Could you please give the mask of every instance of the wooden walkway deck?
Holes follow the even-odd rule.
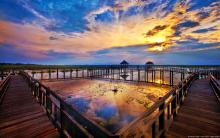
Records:
[[[209,83],[209,79],[199,79],[201,80],[196,80],[192,85],[188,94],[176,117],[172,123],[170,128],[169,128],[168,132],[165,133],[165,137],[175,137],[180,138],[190,136],[220,136],[220,104],[219,104],[215,95]]]
[[[20,76],[19,75],[15,75],[14,77],[13,75],[10,83],[9,88],[6,93],[3,101],[1,105],[0,106],[0,138],[10,138],[14,137],[19,138],[29,138],[33,137],[38,138],[38,137],[45,138],[55,138],[59,137],[59,134],[57,130],[53,125],[41,107],[37,102],[32,95],[28,86],[24,79]]]

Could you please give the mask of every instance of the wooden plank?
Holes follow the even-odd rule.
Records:
[[[1,138],[10,137],[40,137],[55,138],[59,137],[59,135],[58,131],[53,125],[46,115],[41,107],[34,98],[27,84],[24,79],[20,76],[19,75],[15,75],[14,77],[13,75],[8,89],[5,95],[5,97],[1,105],[0,106],[0,136]]]
[[[209,79],[201,79],[194,82],[189,90],[189,93],[179,111],[179,112],[171,125],[171,126],[165,134],[165,137],[176,137],[199,136],[219,136],[220,134],[220,106],[214,93],[212,90],[211,86],[209,84]]]

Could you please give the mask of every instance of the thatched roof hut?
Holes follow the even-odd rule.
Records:
[[[151,61],[149,61],[145,63],[147,64],[145,65],[153,65],[155,64]]]
[[[124,65],[128,65],[129,63],[125,60],[124,60],[119,64]]]

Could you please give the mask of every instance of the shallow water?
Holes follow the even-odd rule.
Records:
[[[147,110],[152,104],[169,91],[170,87],[150,84],[143,84],[118,82],[114,82],[99,80],[92,80],[81,79],[77,80],[49,81],[43,81],[44,84],[48,86],[53,90],[54,90],[79,111],[100,125],[104,127],[111,132],[115,133],[119,129],[130,122],[134,119],[139,115]]]
[[[49,75],[48,70],[33,70],[33,71],[37,72],[34,74],[34,78],[39,79],[41,79],[41,77],[44,79],[49,79]],[[175,72],[174,71],[173,77],[174,85],[178,84],[181,80],[181,73]],[[170,76],[170,72],[168,71],[164,71],[164,84],[169,84]],[[119,77],[122,81],[124,79],[120,76],[119,75],[118,70],[114,70],[115,74],[113,75],[110,75],[109,74],[109,78],[113,78],[113,76],[114,76],[115,79],[119,79]],[[155,72],[156,83],[161,83],[162,80],[160,80],[160,72],[158,71]],[[143,70],[141,70],[140,73],[140,81],[145,81],[145,78],[147,81],[147,79]],[[51,79],[56,79],[57,77],[57,70],[51,70]],[[133,73],[133,81],[138,81],[138,72],[134,70]],[[59,69],[58,73],[59,79],[63,79],[64,78],[64,74],[61,69],[60,71]],[[131,71],[129,70],[125,73],[129,76],[125,79],[128,80],[132,80],[132,78]],[[152,82],[152,72],[150,71],[148,71],[148,82]],[[70,71],[65,70],[65,78],[70,78]],[[33,76],[32,71],[32,70],[26,70],[26,71],[29,75]],[[78,71],[78,77],[82,77],[83,76],[82,71]],[[77,76],[75,71],[73,71],[72,74],[72,78],[75,78]],[[84,70],[84,77],[87,77],[87,70]],[[186,73],[185,76],[185,78],[190,75]],[[41,71],[45,72],[41,75]]]

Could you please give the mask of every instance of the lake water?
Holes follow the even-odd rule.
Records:
[[[48,70],[35,70],[34,78],[39,79],[41,79],[41,77],[44,79],[49,79],[49,75]],[[178,84],[181,80],[181,73],[175,72],[174,71],[173,77],[174,85]],[[164,71],[164,84],[169,84],[170,78],[170,72],[168,71]],[[156,71],[155,80],[156,83],[161,83],[162,80],[160,80],[160,72],[158,71]],[[140,73],[140,81],[145,81],[145,79],[147,79],[143,70],[141,70]],[[51,70],[51,79],[55,79],[57,78],[57,74],[56,70]],[[82,77],[83,76],[82,74],[84,71],[84,77],[87,77],[87,70],[81,71],[83,70],[79,71],[78,72],[78,77]],[[138,73],[137,71],[133,71],[133,81],[138,81]],[[114,79],[119,79],[123,80],[123,78],[119,76],[118,70],[115,70]],[[59,70],[58,73],[59,79],[63,79],[64,77],[64,72],[61,71],[63,70]],[[129,76],[125,79],[128,80],[132,80],[132,79],[131,71],[129,70],[125,73]],[[148,82],[152,82],[152,73],[150,70],[148,73]],[[70,71],[65,71],[65,78],[70,78],[71,74]],[[73,71],[72,74],[72,78],[75,78],[77,76],[76,71]],[[26,70],[26,71],[30,76],[34,76],[32,74],[32,70]],[[185,74],[185,78],[190,75],[186,73]],[[113,78],[113,75],[110,75],[109,78]],[[41,71],[45,72],[41,75]]]
[[[117,132],[119,129],[133,120],[138,116],[144,112],[154,103],[161,97],[165,95],[171,88],[167,86],[163,86],[155,84],[143,83],[128,83],[116,81],[94,80],[80,79],[75,80],[69,80],[47,81],[45,79],[42,83],[49,87],[62,97],[80,112],[108,130],[113,133]]]

